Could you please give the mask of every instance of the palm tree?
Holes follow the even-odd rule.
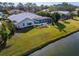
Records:
[[[6,10],[8,7],[8,3],[6,2],[4,2],[3,5],[4,10]]]
[[[36,12],[38,10],[38,6],[34,3],[27,3],[25,4],[24,4],[26,12],[27,11],[32,12]]]
[[[7,7],[7,2],[4,2],[3,5],[5,7]]]
[[[17,6],[18,9],[23,10],[24,10],[24,5],[22,3],[18,3]]]
[[[3,8],[2,3],[1,1],[0,3],[0,10],[1,12]]]
[[[35,3],[32,3],[31,6],[31,12],[36,12],[38,7],[37,6]]]
[[[0,7],[2,4],[2,2],[0,2]]]
[[[14,3],[10,2],[9,4],[8,2],[10,9],[12,9],[14,8]]]
[[[32,3],[26,3],[25,6],[26,11],[31,11],[32,7]]]

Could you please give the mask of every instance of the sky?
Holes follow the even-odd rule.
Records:
[[[30,2],[38,4],[36,5],[41,5],[41,4],[45,5],[49,5],[60,4],[64,2],[69,2],[67,3],[72,4],[78,6],[79,6],[79,0],[0,0],[0,2],[13,2],[17,4],[17,2],[22,2],[23,3]]]
[[[38,5],[43,5],[41,4],[46,5],[52,5],[56,4],[55,5],[64,3],[62,2],[30,2],[32,3],[36,3]],[[66,3],[72,4],[76,6],[79,6],[79,2],[68,2]],[[28,3],[26,2],[21,2],[24,3]],[[15,3],[16,4],[19,2]]]
[[[49,5],[60,4],[64,3],[62,2],[34,2],[38,5],[42,5],[40,4]],[[79,2],[69,2],[67,3],[72,4],[76,6],[79,6]]]

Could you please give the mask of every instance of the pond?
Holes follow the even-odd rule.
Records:
[[[43,48],[34,52],[35,53],[33,53],[28,56],[78,56],[79,54],[79,32],[75,33],[65,38],[63,38],[55,42],[50,44]]]

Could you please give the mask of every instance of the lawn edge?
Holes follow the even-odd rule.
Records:
[[[70,33],[67,33],[66,35],[56,38],[53,40],[46,42],[46,43],[39,46],[28,51],[20,55],[21,56],[27,56],[38,50],[39,50],[45,47],[50,44],[55,42],[61,39],[73,34],[79,31],[79,29],[77,30],[76,30]]]

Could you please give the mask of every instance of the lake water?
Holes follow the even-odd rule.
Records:
[[[41,49],[34,52],[35,53],[30,54],[30,56],[76,56],[74,55],[78,56],[79,54],[79,32],[78,32],[76,33],[75,33],[65,38],[59,40],[53,43],[52,43],[45,47]]]

